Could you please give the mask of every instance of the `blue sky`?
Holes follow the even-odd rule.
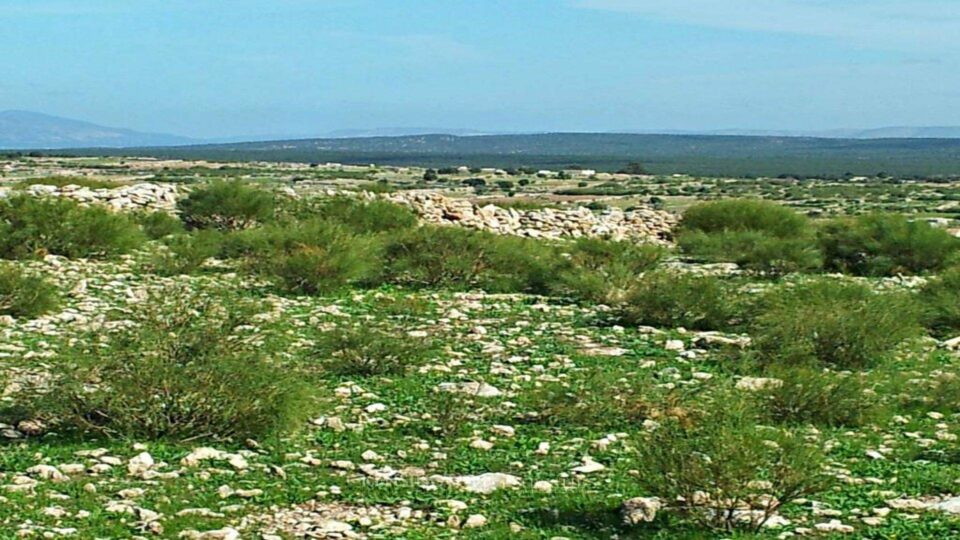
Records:
[[[898,125],[960,125],[960,0],[126,0],[0,0],[0,109],[26,109],[148,131],[163,131],[198,137],[262,135],[315,135],[335,130],[386,127],[427,127],[519,131],[706,130],[730,128],[801,130]]]

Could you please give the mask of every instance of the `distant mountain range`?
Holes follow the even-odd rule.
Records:
[[[89,147],[107,147],[111,148],[149,146],[189,145],[202,142],[194,139],[174,135],[139,132],[127,129],[107,127],[87,122],[26,111],[11,110],[0,112],[0,149],[59,149]]]
[[[262,143],[297,141],[294,147],[338,147],[337,139],[353,152],[359,149],[369,150],[398,142],[411,143],[415,147],[423,147],[417,140],[408,138],[439,135],[465,139],[504,136],[522,136],[545,137],[550,133],[499,132],[463,129],[418,127],[401,127],[366,129],[345,129],[325,132],[322,140],[310,135],[241,136],[212,139],[198,139],[169,134],[147,133],[121,128],[107,127],[88,122],[27,111],[11,110],[0,112],[0,149],[57,149],[186,147],[196,145],[229,144]],[[564,135],[583,136],[583,140],[595,140],[592,136],[627,135],[639,135],[783,138],[811,138],[840,140],[919,139],[960,139],[960,127],[954,126],[937,127],[888,127],[869,129],[842,129],[815,131],[760,130],[731,129],[707,131],[651,130],[625,130],[603,133],[572,133]],[[326,139],[330,144],[312,144]]]

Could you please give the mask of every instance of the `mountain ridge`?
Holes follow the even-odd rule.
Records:
[[[124,128],[108,127],[89,122],[24,110],[0,110],[0,148],[13,150],[28,149],[62,149],[86,147],[120,148],[125,147],[187,145],[203,142],[192,138],[160,133],[146,133]]]

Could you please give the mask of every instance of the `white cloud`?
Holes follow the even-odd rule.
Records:
[[[789,34],[827,38],[850,42],[855,45],[906,50],[928,50],[933,47],[958,48],[956,36],[960,31],[960,7],[957,0],[572,0],[572,5],[580,8],[631,13],[647,19],[705,27],[742,31]]]

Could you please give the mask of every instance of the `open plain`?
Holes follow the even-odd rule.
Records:
[[[957,186],[892,178],[808,179],[706,178],[564,171],[443,170],[328,164],[182,162],[135,158],[14,158],[0,166],[0,472],[0,538],[788,538],[945,538],[960,535],[960,369]]]

